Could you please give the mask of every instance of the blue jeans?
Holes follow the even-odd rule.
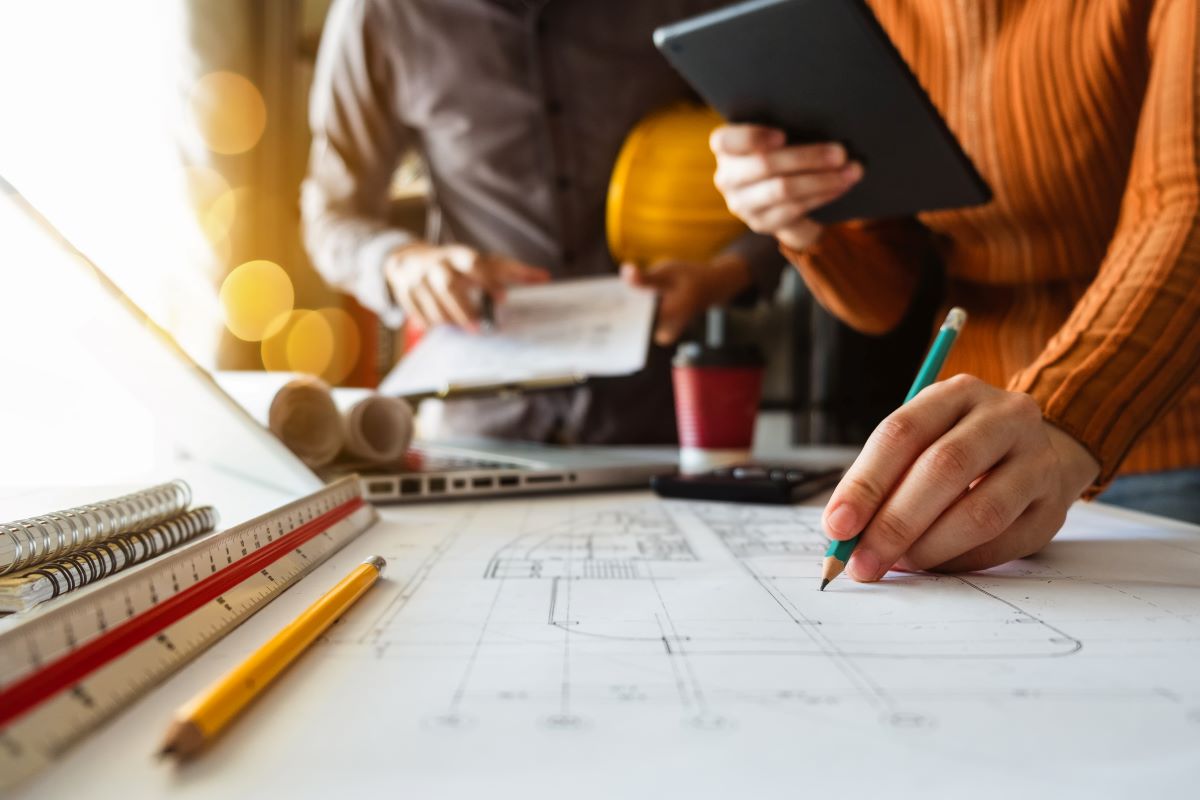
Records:
[[[1135,510],[1151,513],[1200,525],[1200,468],[1185,468],[1158,472],[1128,475],[1115,479],[1106,491],[1097,497],[1098,501]]]

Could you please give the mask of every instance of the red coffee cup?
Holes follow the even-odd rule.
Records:
[[[686,473],[705,471],[749,460],[752,446],[765,365],[762,355],[756,348],[746,346],[711,348],[689,341],[679,347],[674,358],[672,371],[680,448],[680,469]]]

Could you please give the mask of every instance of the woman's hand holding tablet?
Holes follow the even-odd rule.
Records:
[[[822,222],[907,217],[924,211],[963,207],[987,202],[990,191],[864,0],[749,0],[660,28],[655,33],[655,45],[705,100],[729,122],[740,124],[713,141],[731,185],[721,187],[736,214],[763,232],[783,229],[795,239],[813,236],[815,223],[797,222],[805,216]],[[831,142],[840,145],[834,162],[820,163]],[[845,163],[847,153],[867,169],[863,171]],[[784,148],[781,131],[794,146]]]
[[[845,148],[837,143],[786,145],[786,133],[780,130],[756,125],[725,125],[712,132],[710,145],[717,158],[716,185],[725,197],[729,209],[755,232],[774,236],[786,246],[799,251],[816,241],[823,226],[808,216],[811,211],[837,199],[862,179],[865,170],[861,164],[848,158]]]

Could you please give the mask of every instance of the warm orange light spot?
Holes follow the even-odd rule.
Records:
[[[294,292],[291,280],[282,268],[270,261],[258,260],[242,264],[229,273],[222,285],[220,295],[228,329],[238,338],[248,341],[260,341],[273,335],[287,322],[294,303]]]
[[[306,309],[299,309],[285,315],[270,337],[263,341],[260,351],[264,367],[267,371],[287,371],[304,373],[322,377],[334,359],[336,349],[335,334],[325,317],[320,312]]]
[[[340,308],[322,308],[317,311],[327,323],[333,335],[334,348],[331,360],[321,377],[331,384],[337,384],[345,380],[357,363],[361,350],[361,336],[357,325],[351,314]]]
[[[237,73],[219,71],[205,75],[197,81],[191,93],[189,106],[194,124],[210,150],[218,154],[231,155],[246,152],[257,144],[265,129],[267,114],[262,96],[253,83]]]
[[[312,312],[306,310],[295,310],[287,314],[275,328],[273,334],[262,341],[260,351],[264,369],[268,371],[290,371],[287,353],[288,336],[295,322],[307,314]]]
[[[271,335],[262,342],[260,351],[264,369],[271,371],[293,371],[319,376],[331,385],[342,382],[356,365],[361,349],[361,336],[352,315],[339,308],[324,308],[317,310],[297,309],[286,316]]]
[[[227,237],[233,225],[238,207],[238,197],[240,190],[230,189],[217,196],[209,206],[208,212],[202,220],[202,225],[209,241],[219,241]]]
[[[190,203],[197,222],[206,238],[211,244],[218,244],[228,236],[234,221],[238,205],[238,194],[218,172],[205,166],[191,166],[186,169],[187,185]]]
[[[329,324],[321,313],[316,311],[297,311],[287,333],[285,352],[289,371],[322,376],[333,360],[335,349],[334,333]]]

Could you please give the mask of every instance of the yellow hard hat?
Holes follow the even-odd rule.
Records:
[[[701,261],[709,259],[745,231],[745,226],[730,213],[712,181],[717,163],[707,143],[712,130],[724,122],[713,109],[682,103],[650,114],[635,127],[622,146],[612,175],[607,200],[607,236],[613,259],[645,265],[664,258]]]

